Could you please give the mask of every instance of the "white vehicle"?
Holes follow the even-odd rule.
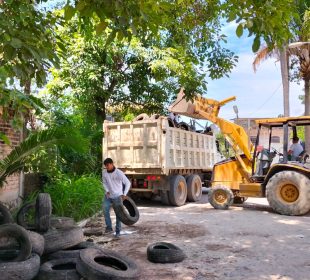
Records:
[[[157,118],[149,118],[135,121],[125,122],[104,122],[103,158],[111,157],[116,166],[124,172],[131,182],[131,186],[130,193],[145,197],[150,197],[153,195],[160,195],[161,199],[164,204],[179,206],[183,205],[187,201],[197,201],[201,198],[202,190],[202,183],[206,184],[211,178],[213,166],[220,158],[217,148],[215,136],[199,132],[184,130],[187,126],[180,128],[175,127],[169,118],[161,116]]]

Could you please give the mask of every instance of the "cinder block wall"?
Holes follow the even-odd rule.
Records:
[[[15,207],[19,203],[20,197],[22,194],[21,180],[22,176],[19,174],[15,174],[7,178],[7,182],[0,190],[0,201],[6,204],[10,207]],[[2,159],[11,152],[12,148],[18,145],[21,141],[21,132],[13,130],[11,126],[6,122],[2,118],[0,113],[0,131],[4,133],[9,138],[11,142],[11,146],[7,145],[2,141],[0,139],[0,159]]]

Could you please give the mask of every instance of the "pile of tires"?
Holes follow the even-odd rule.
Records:
[[[92,242],[83,241],[84,237],[82,228],[76,226],[73,219],[66,217],[60,217],[56,218],[51,216],[52,210],[52,205],[50,196],[46,193],[40,193],[34,203],[28,203],[21,207],[17,215],[17,224],[14,224],[12,216],[10,212],[4,205],[0,203],[0,268],[1,274],[0,279],[13,280],[21,279],[26,280],[30,279],[47,280],[75,280],[83,279],[87,280],[106,279],[138,279],[139,275],[139,270],[137,265],[133,261],[122,255],[108,250],[104,250]],[[125,203],[125,208],[129,208],[129,212],[122,217],[129,220],[130,223],[134,223],[136,218],[135,208],[131,209],[130,203]],[[27,215],[31,210],[34,210],[34,218],[31,222],[26,219]],[[119,209],[118,212],[125,211],[125,209]]]

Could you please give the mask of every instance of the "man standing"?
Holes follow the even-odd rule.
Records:
[[[293,142],[293,143],[290,147],[288,153],[288,155],[291,155],[291,159],[292,161],[296,161],[301,154],[304,150],[302,146],[299,141],[299,138],[297,136],[292,138]]]
[[[103,173],[103,186],[105,190],[104,207],[104,214],[106,226],[105,233],[111,233],[113,232],[111,219],[110,214],[110,210],[112,203],[122,203],[122,200],[124,200],[130,188],[130,182],[123,172],[115,167],[111,158],[106,158],[104,161],[104,165],[106,169]],[[119,238],[121,229],[121,222],[117,216],[116,217],[115,237]]]

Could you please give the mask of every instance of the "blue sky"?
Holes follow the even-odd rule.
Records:
[[[228,43],[226,47],[234,51],[239,57],[239,61],[237,65],[233,70],[229,78],[224,78],[213,81],[209,80],[208,89],[207,97],[221,100],[233,95],[237,97],[236,101],[227,104],[221,110],[220,116],[230,120],[236,116],[233,110],[233,105],[237,105],[239,110],[239,117],[251,117],[255,118],[266,117],[276,117],[280,114],[283,114],[283,107],[282,88],[280,68],[280,63],[273,59],[267,60],[261,63],[256,73],[253,72],[252,63],[255,56],[252,51],[251,47],[253,38],[249,38],[245,36],[239,38],[235,35],[236,23],[230,23],[225,26],[223,31],[228,37]],[[299,95],[303,94],[302,84],[290,83],[290,115],[295,116],[302,115],[304,111],[304,107],[298,97]]]

